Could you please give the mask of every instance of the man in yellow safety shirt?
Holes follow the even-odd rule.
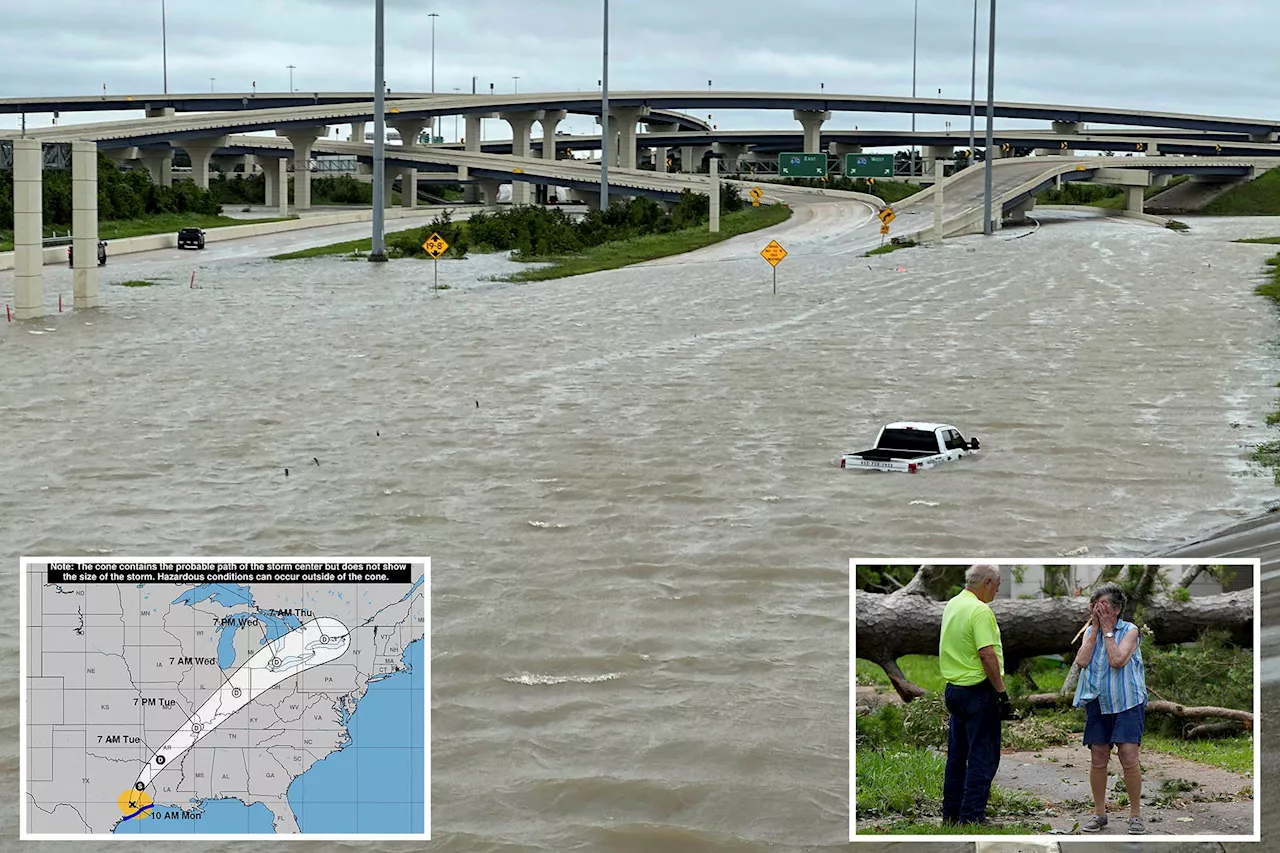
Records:
[[[1000,568],[990,565],[975,565],[966,570],[965,588],[948,602],[943,611],[939,652],[940,672],[946,682],[945,703],[950,716],[942,807],[944,824],[983,824],[990,791],[1000,760],[1002,720],[1015,718],[1003,680],[1003,651],[999,627],[990,605],[1001,585]]]

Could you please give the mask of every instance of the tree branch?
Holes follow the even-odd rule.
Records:
[[[917,595],[932,598],[931,585],[939,579],[943,570],[948,567],[924,565],[919,568],[907,585],[895,591],[892,595]]]
[[[927,695],[927,691],[907,679],[897,664],[895,660],[876,661],[884,670],[900,698],[905,702],[909,702],[917,698]]]
[[[1189,587],[1204,570],[1207,566],[1189,566],[1184,568],[1182,575],[1176,584],[1176,588],[1185,589]]]

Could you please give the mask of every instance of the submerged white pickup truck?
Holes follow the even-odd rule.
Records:
[[[967,440],[955,426],[947,424],[915,422],[898,422],[885,425],[880,431],[873,448],[845,454],[840,461],[840,468],[914,473],[978,451],[981,445],[977,437]]]

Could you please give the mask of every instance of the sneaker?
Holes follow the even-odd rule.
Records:
[[[1093,814],[1081,827],[1081,832],[1091,833],[1098,832],[1108,824],[1108,817]]]
[[[1140,817],[1129,817],[1129,834],[1139,835],[1140,834],[1145,834],[1145,827],[1143,821]]]

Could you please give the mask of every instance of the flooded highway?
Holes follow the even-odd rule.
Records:
[[[795,195],[792,221],[691,255],[579,278],[525,285],[490,280],[519,266],[488,255],[440,263],[440,294],[434,296],[429,262],[265,261],[256,252],[203,264],[191,289],[192,257],[117,259],[105,268],[101,311],[56,313],[57,276],[70,271],[46,269],[49,318],[0,328],[0,376],[8,452],[0,457],[0,539],[11,567],[20,555],[430,555],[433,559],[433,850],[806,850],[848,847],[848,557],[1139,555],[1170,547],[1255,513],[1277,497],[1271,474],[1247,461],[1277,393],[1276,309],[1252,292],[1276,246],[1231,244],[1236,237],[1280,235],[1280,218],[1197,219],[1188,233],[1076,214],[1043,214],[1043,225],[864,259],[880,238],[865,204]],[[947,421],[982,439],[982,454],[915,477],[839,470],[839,454],[868,445],[886,420]],[[16,621],[2,624],[0,777],[11,791],[18,781]],[[770,267],[757,253],[773,237],[789,251],[772,295]],[[3,573],[0,596],[16,614],[17,572]],[[13,799],[0,812],[5,837],[16,836]],[[134,276],[158,279],[153,287],[120,287]],[[12,301],[12,278],[0,278],[0,298]]]

